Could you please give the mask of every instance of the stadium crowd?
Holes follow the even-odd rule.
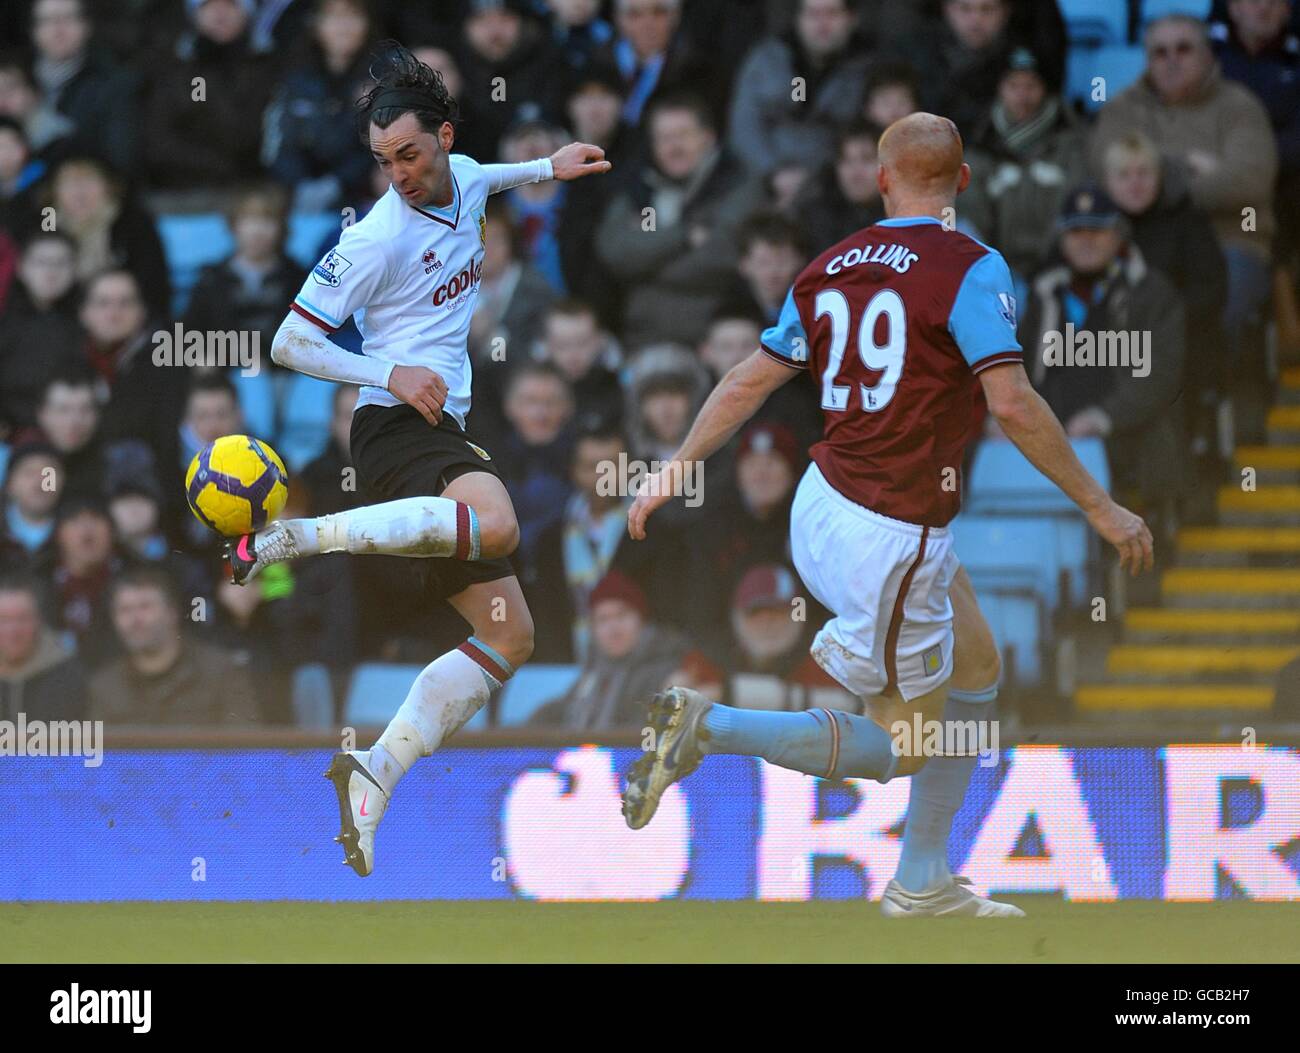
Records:
[[[780,708],[853,703],[808,657],[809,638],[825,618],[791,568],[787,535],[792,494],[821,426],[814,383],[787,384],[704,473],[703,501],[670,504],[640,544],[626,537],[627,494],[610,485],[609,466],[672,454],[714,382],[755,348],[805,262],[883,213],[876,184],[876,143],[883,126],[918,108],[949,115],[961,129],[974,175],[954,222],[1003,251],[1016,276],[1027,368],[1071,436],[1105,439],[1116,485],[1162,535],[1203,513],[1196,496],[1223,477],[1222,407],[1229,404],[1237,441],[1261,441],[1273,392],[1265,335],[1277,299],[1292,298],[1300,194],[1300,58],[1294,4],[1281,0],[1220,1],[1210,22],[1182,14],[1132,22],[1148,66],[1091,113],[1063,92],[1071,41],[1053,0],[183,0],[9,0],[0,17],[0,434],[5,462],[0,537],[0,718],[96,715],[129,724],[329,723],[339,719],[349,673],[359,661],[425,662],[467,631],[450,607],[427,602],[407,559],[329,555],[273,566],[248,589],[222,582],[219,540],[186,509],[183,470],[207,440],[248,429],[278,448],[295,426],[288,516],[330,513],[362,502],[349,473],[348,430],[355,389],[338,388],[304,437],[294,403],[308,390],[264,356],[257,371],[156,361],[156,333],[183,329],[257,334],[265,350],[309,268],[286,249],[291,216],[327,213],[358,219],[387,187],[359,138],[351,111],[378,41],[397,37],[442,72],[461,109],[456,148],[485,163],[543,157],[573,138],[601,145],[615,166],[609,177],[523,186],[492,200],[470,346],[476,374],[469,430],[500,465],[522,526],[515,563],[537,626],[534,662],[581,665],[573,687],[535,712],[535,723],[587,730],[641,723],[635,703],[672,677],[734,702]],[[1078,330],[1151,332],[1151,369],[1056,367],[1033,351],[1068,322]],[[162,214],[217,210],[226,215],[234,250],[183,288],[158,230]],[[360,350],[352,328],[335,339]]]

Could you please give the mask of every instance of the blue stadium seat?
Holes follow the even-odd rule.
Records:
[[[1060,10],[1066,25],[1067,33],[1072,48],[1081,44],[1094,46],[1104,44],[1124,43],[1127,39],[1128,27],[1127,4],[1120,0],[1060,0]]]
[[[275,442],[276,432],[276,403],[274,386],[270,373],[265,370],[246,376],[238,368],[228,371],[227,375],[234,385],[239,401],[245,433],[270,442],[280,452]]]
[[[1003,439],[985,439],[977,449],[971,471],[965,508],[968,512],[984,514],[1078,514],[1078,509],[1054,484],[1038,471],[1010,441]],[[1082,464],[1104,488],[1110,489],[1110,474],[1104,443],[1099,439],[1076,439],[1071,443]]]
[[[273,444],[291,471],[299,471],[323,451],[328,441],[335,387],[333,383],[293,372],[285,378],[280,395],[280,426]]]
[[[542,706],[567,692],[577,680],[581,670],[578,665],[562,665],[530,664],[522,667],[507,682],[497,700],[497,725],[502,727],[523,725]]]
[[[342,218],[338,212],[310,213],[296,212],[290,215],[286,244],[286,254],[305,268],[311,268],[320,258],[319,246],[329,237],[337,238],[342,228]]]
[[[412,683],[424,666],[412,664],[363,663],[354,670],[344,710],[344,723],[353,726],[386,726],[403,702]],[[465,726],[465,730],[474,731],[484,730],[488,725],[488,708],[484,707]]]
[[[214,212],[193,214],[165,214],[159,217],[157,224],[173,287],[173,308],[179,313],[183,311],[201,268],[219,262],[229,256],[234,247],[233,238],[223,215]]]
[[[1162,17],[1173,14],[1185,14],[1201,20],[1208,20],[1212,6],[1212,0],[1141,0],[1141,20],[1144,25]]]
[[[1088,112],[1096,112],[1106,102],[1114,99],[1137,80],[1143,72],[1147,60],[1142,46],[1118,44],[1093,48],[1070,48],[1067,57],[1065,84],[1066,99],[1080,102]],[[1104,100],[1098,100],[1093,98],[1093,80],[1098,77],[1104,79]]]
[[[972,578],[976,575],[993,586],[1016,589],[1028,587],[1043,600],[1048,609],[1055,609],[1059,600],[1060,559],[1058,555],[1056,533],[1050,520],[1044,517],[959,515],[952,523],[955,551]]]
[[[1011,659],[1004,668],[1004,682],[1011,680],[1019,687],[1031,687],[1040,683],[1043,677],[1044,613],[1039,599],[1027,591],[996,588],[973,572],[972,581],[979,596],[980,608],[1005,659],[1010,649]]]

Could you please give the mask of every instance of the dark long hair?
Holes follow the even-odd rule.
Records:
[[[435,134],[444,122],[451,122],[455,127],[459,118],[459,107],[448,91],[440,72],[417,59],[408,49],[396,41],[388,40],[380,43],[370,66],[370,75],[375,83],[357,102],[358,130],[363,143],[368,143],[368,127],[372,122],[381,128],[387,128],[406,113],[414,113],[424,131]]]

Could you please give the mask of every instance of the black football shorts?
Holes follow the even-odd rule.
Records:
[[[360,497],[368,504],[424,495],[438,496],[458,476],[479,470],[501,477],[490,454],[445,413],[439,426],[433,427],[414,407],[404,404],[396,406],[364,405],[354,411],[350,435],[351,460],[356,470]],[[496,580],[513,575],[515,571],[507,558],[472,561],[444,558],[417,558],[411,560],[423,577],[426,596],[441,601],[476,583]]]

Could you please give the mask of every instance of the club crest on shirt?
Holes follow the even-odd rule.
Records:
[[[317,283],[331,287],[338,287],[342,276],[352,265],[350,261],[338,253],[337,249],[331,249],[326,255],[313,269],[313,278]]]
[[[1004,319],[1014,329],[1017,323],[1016,321],[1017,303],[1015,297],[1005,292],[998,292],[999,306],[999,312]]]
[[[924,671],[925,676],[933,676],[937,674],[942,670],[943,662],[941,646],[937,645],[923,652],[922,658]]]
[[[443,267],[443,262],[437,258],[436,251],[432,248],[428,248],[423,253],[421,259],[424,269],[424,273],[427,275]]]
[[[490,455],[481,447],[472,442],[466,440],[469,447],[482,459],[486,461],[491,459]]]
[[[475,215],[479,233],[481,247],[486,248],[486,216],[484,211],[478,211]]]

